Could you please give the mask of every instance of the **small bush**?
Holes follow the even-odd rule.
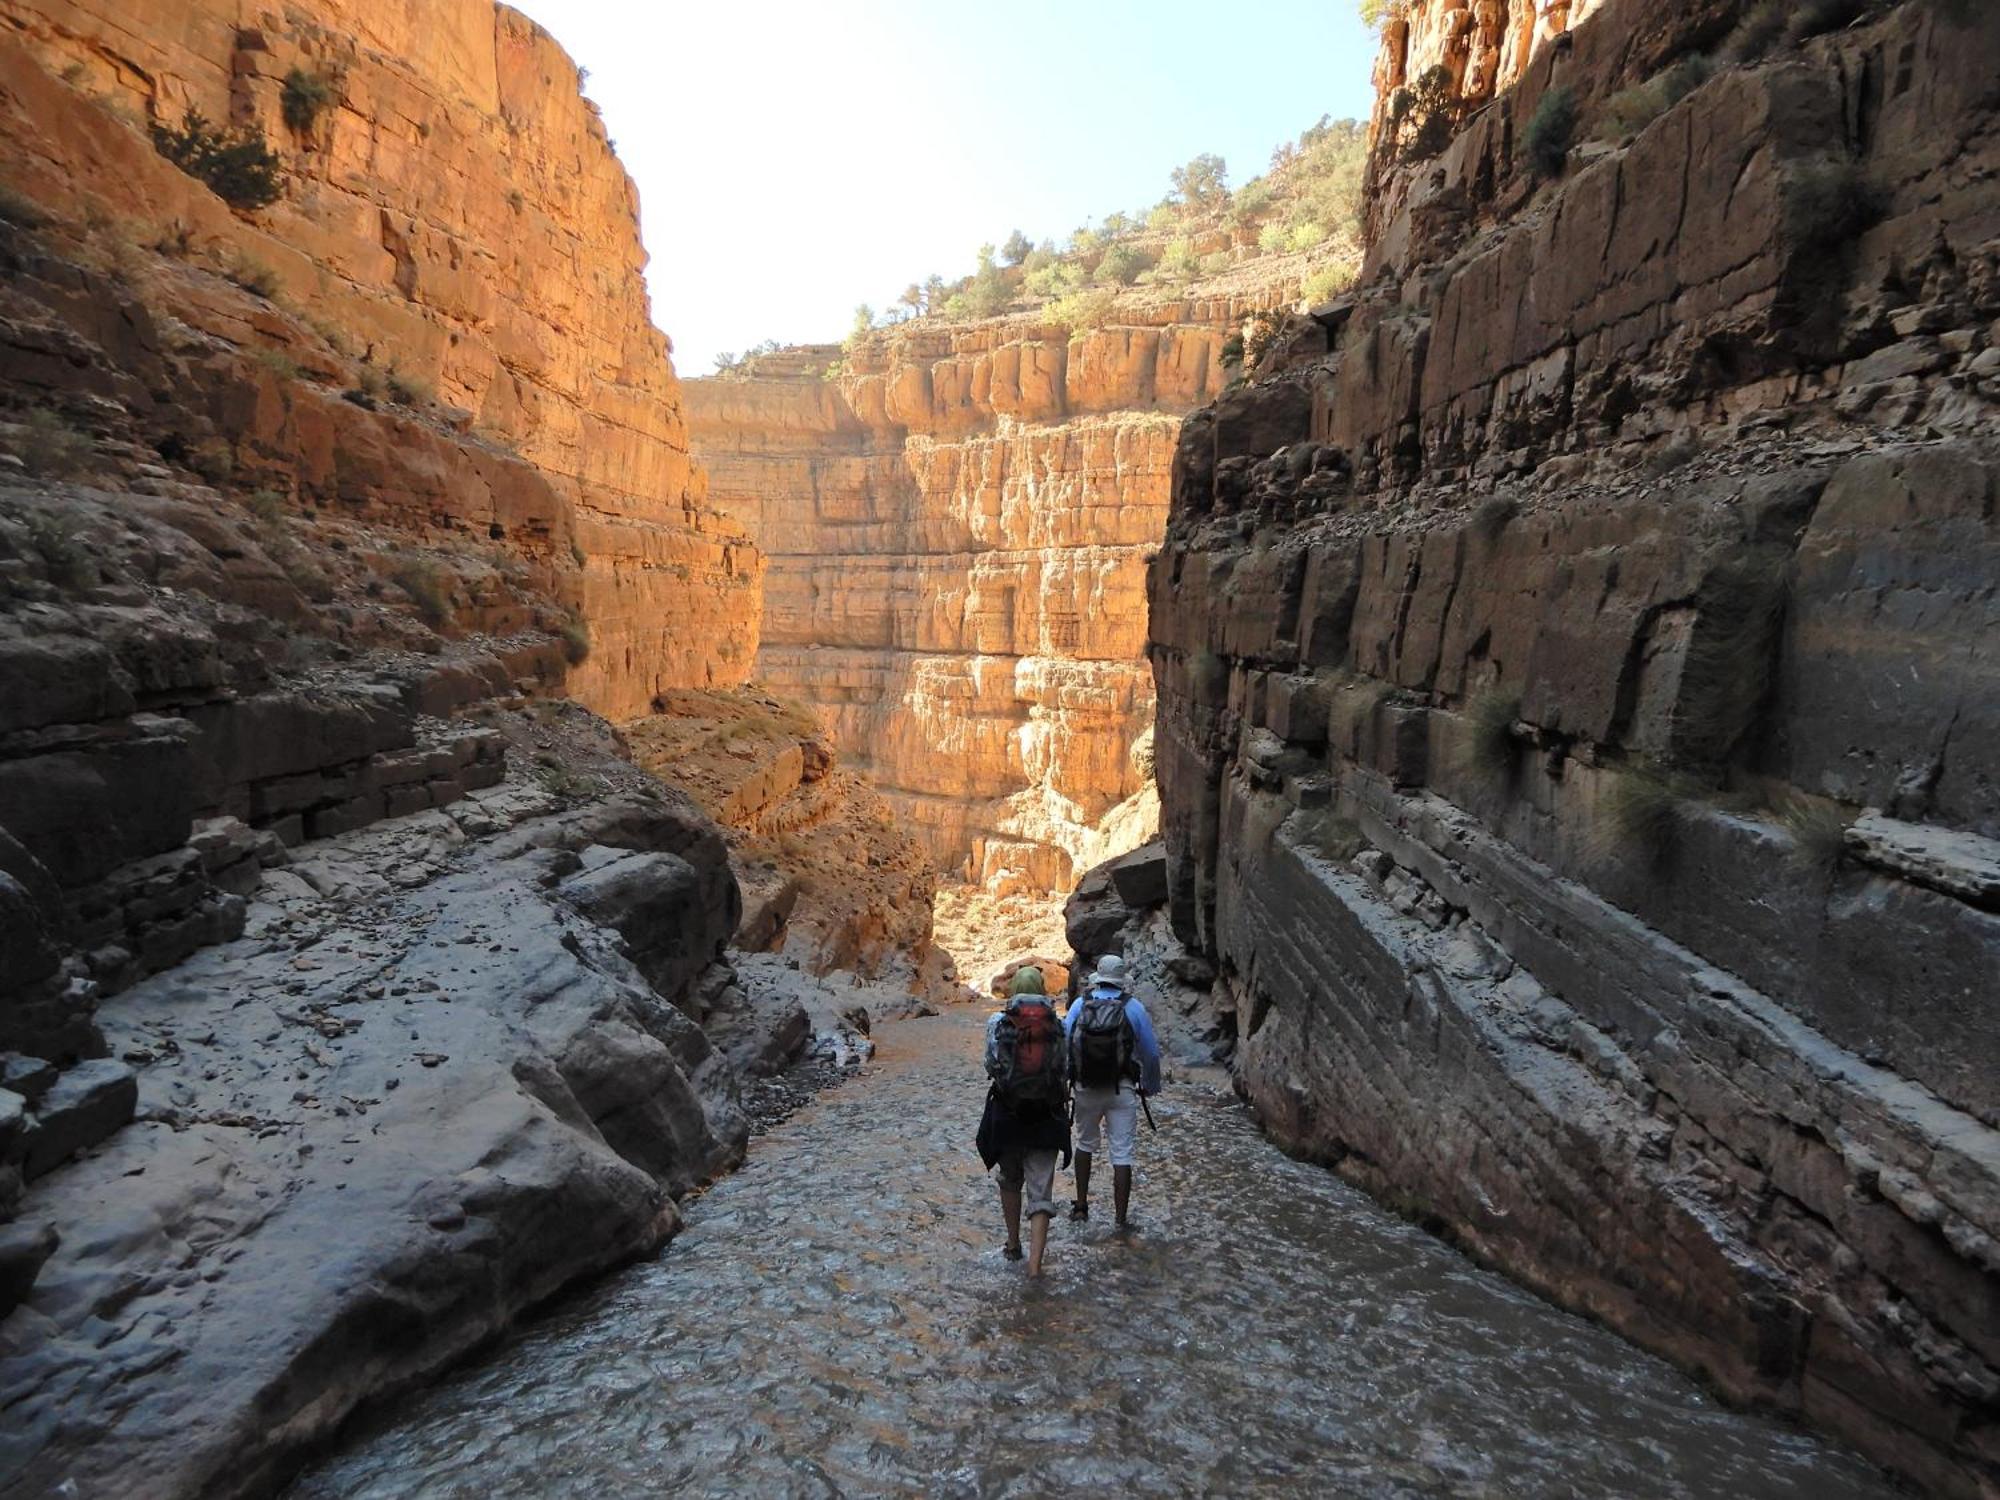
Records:
[[[1245,347],[1243,335],[1239,332],[1229,336],[1220,347],[1219,355],[1222,364],[1225,368],[1240,367],[1244,361]]]
[[[304,370],[296,360],[279,350],[261,347],[252,354],[256,362],[283,380],[298,380],[303,378]]]
[[[1676,103],[1705,84],[1713,73],[1713,65],[1706,53],[1692,52],[1681,58],[1656,77],[1669,105]]]
[[[281,90],[281,114],[286,124],[293,130],[302,134],[310,131],[321,113],[335,99],[335,89],[332,81],[324,75],[308,72],[294,66],[285,76]]]
[[[1001,247],[1001,256],[1008,266],[1020,266],[1028,257],[1035,248],[1022,231],[1015,229]]]
[[[248,498],[245,505],[259,525],[268,528],[273,528],[279,525],[285,513],[285,498],[279,491],[269,488],[258,488]]]
[[[235,454],[229,443],[217,436],[202,441],[187,452],[184,459],[186,466],[212,485],[222,485],[232,478],[235,470]]]
[[[1262,226],[1257,236],[1257,247],[1260,252],[1266,254],[1275,254],[1282,253],[1286,250],[1287,230],[1281,223],[1272,222]]]
[[[197,109],[189,111],[178,129],[156,124],[152,129],[153,143],[161,155],[204,183],[233,208],[252,209],[266,206],[277,199],[281,191],[280,161],[259,132],[247,127],[223,132],[211,126]]]
[[[1327,230],[1317,222],[1308,221],[1292,225],[1286,232],[1285,248],[1288,253],[1301,253],[1315,248],[1327,239]]]
[[[384,379],[386,393],[393,402],[414,408],[433,404],[436,398],[434,389],[419,377],[408,375],[392,364]]]
[[[161,229],[152,240],[150,248],[157,254],[176,259],[185,259],[192,254],[194,246],[194,234],[192,229],[184,223],[177,221]]]
[[[80,589],[95,583],[95,569],[88,554],[78,540],[74,523],[68,519],[48,512],[37,512],[27,519],[30,542],[41,559],[51,581],[61,587]]]
[[[1198,264],[1200,272],[1205,276],[1217,276],[1229,270],[1234,263],[1234,259],[1230,251],[1222,248],[1202,256]]]
[[[433,629],[442,629],[451,621],[453,614],[449,583],[442,569],[429,558],[409,557],[400,561],[390,574],[390,581],[403,590],[416,606],[419,616]]]
[[[591,649],[591,641],[587,625],[579,618],[574,616],[561,625],[558,632],[563,643],[565,660],[572,666],[579,666],[588,659]]]
[[[1128,286],[1147,265],[1145,254],[1133,246],[1122,242],[1111,246],[1099,260],[1092,279],[1100,285]]]
[[[1778,0],[1760,0],[1739,22],[1724,44],[1723,53],[1727,60],[1740,65],[1754,63],[1768,54],[1784,35],[1787,23],[1786,7]]]
[[[1788,232],[1802,246],[1830,249],[1846,244],[1883,216],[1887,206],[1885,197],[1851,161],[1824,158],[1793,170],[1784,183],[1785,214]]]
[[[15,454],[30,474],[42,478],[65,478],[79,474],[87,467],[93,450],[90,438],[53,410],[37,409],[27,414],[10,440]]]
[[[1351,288],[1355,280],[1355,269],[1350,263],[1332,262],[1316,268],[1306,276],[1301,287],[1301,297],[1309,305],[1316,306],[1321,305]]]
[[[1679,469],[1700,456],[1703,450],[1700,440],[1692,434],[1683,434],[1647,456],[1643,463],[1644,472],[1651,478],[1660,478]]]
[[[1521,714],[1519,696],[1490,689],[1477,695],[1467,704],[1464,755],[1468,767],[1490,776],[1509,775],[1514,769],[1516,746],[1514,726]]]
[[[1072,294],[1046,304],[1041,315],[1046,322],[1072,333],[1101,327],[1109,320],[1115,304],[1115,294],[1106,289],[1096,289]]]
[[[1615,773],[1604,795],[1597,839],[1600,856],[1658,867],[1671,857],[1680,839],[1685,815],[1686,792],[1679,782],[1654,766],[1643,765]]]
[[[1668,103],[1664,90],[1656,80],[1618,91],[1605,100],[1597,131],[1598,139],[1616,142],[1635,136],[1664,111]]]
[[[1364,846],[1366,841],[1359,826],[1354,820],[1326,807],[1303,814],[1299,826],[1306,839],[1323,857],[1336,864],[1347,864]]]
[[[1474,510],[1468,529],[1490,548],[1518,513],[1518,502],[1511,497],[1499,495],[1488,495]]]
[[[1204,647],[1195,652],[1189,664],[1189,679],[1192,696],[1198,705],[1220,707],[1226,700],[1231,672],[1229,664],[1215,652]]]
[[[1867,7],[1868,0],[1801,0],[1791,16],[1786,29],[1788,40],[1796,41],[1848,26],[1862,14]]]
[[[1390,98],[1389,117],[1392,128],[1402,135],[1401,159],[1409,163],[1435,158],[1449,144],[1457,123],[1458,107],[1449,70],[1439,65],[1426,69],[1409,88],[1397,90]]]
[[[40,228],[48,222],[48,217],[36,203],[11,188],[0,186],[0,219],[19,228],[30,230]]]
[[[1577,111],[1573,93],[1566,87],[1559,86],[1544,92],[1523,136],[1522,157],[1536,174],[1543,177],[1560,175],[1573,143],[1577,120]]]
[[[267,301],[273,300],[279,289],[278,275],[269,265],[239,252],[231,257],[224,267],[223,274],[227,279],[244,290]]]
[[[1837,804],[1821,798],[1793,794],[1785,799],[1778,809],[1778,820],[1791,836],[1790,860],[1802,870],[1827,874],[1837,867],[1845,853],[1845,834],[1849,821]]]

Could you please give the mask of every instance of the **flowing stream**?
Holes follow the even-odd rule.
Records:
[[[969,1008],[884,1029],[875,1063],[753,1144],[746,1167],[687,1206],[687,1229],[662,1255],[567,1301],[494,1353],[360,1431],[292,1491],[296,1500],[387,1497],[1042,1495],[1085,1489],[1139,1495],[1855,1497],[1896,1493],[1856,1458],[1785,1425],[1723,1409],[1691,1381],[1600,1328],[1550,1307],[1383,1210],[1326,1171],[1285,1158],[1216,1081],[1172,1081],[1142,1142],[1131,1240],[1058,1218],[1042,1284],[1002,1258],[997,1199],[970,1146],[984,1089],[977,1065],[982,1012]]]

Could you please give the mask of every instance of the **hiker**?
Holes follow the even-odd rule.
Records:
[[[1137,1122],[1142,1097],[1157,1094],[1160,1087],[1160,1056],[1157,1038],[1143,1004],[1127,990],[1125,961],[1115,954],[1101,957],[1078,1000],[1069,1010],[1067,1022],[1077,1135],[1074,1160],[1076,1192],[1070,1219],[1086,1221],[1092,1167],[1102,1135],[1108,1133],[1117,1231],[1127,1230]]]
[[[992,1081],[977,1138],[979,1153],[989,1169],[997,1163],[999,1190],[1008,1239],[1003,1252],[1010,1261],[1022,1259],[1020,1227],[1024,1211],[1031,1221],[1026,1270],[1030,1277],[1040,1277],[1050,1221],[1055,1211],[1053,1194],[1058,1155],[1067,1166],[1070,1155],[1068,1099],[1068,1049],[1062,1023],[1046,993],[1042,971],[1026,964],[1012,977],[1006,1006],[988,1019],[984,1065]]]

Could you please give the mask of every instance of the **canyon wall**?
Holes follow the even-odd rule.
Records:
[[[1219,971],[1213,998],[1240,1086],[1278,1138],[1398,1202],[1488,1260],[1702,1372],[1733,1397],[1793,1411],[1945,1495],[2000,1492],[2000,673],[2000,251],[2000,32],[1980,8],[1935,1],[1866,7],[1851,26],[1815,35],[1809,19],[1635,119],[1604,106],[1727,29],[1736,6],[1609,0],[1559,44],[1538,49],[1432,160],[1376,162],[1375,236],[1361,289],[1286,328],[1249,382],[1187,420],[1175,463],[1169,534],[1148,579],[1169,905],[1177,932]],[[1581,126],[1538,170],[1521,148],[1530,117],[1560,88]],[[1464,22],[1465,7],[1417,4],[1409,33]]]
[[[180,261],[254,272],[271,311],[248,321],[210,296],[167,295],[163,312],[226,345],[268,349],[333,386],[366,371],[413,392],[447,440],[414,460],[268,363],[197,383],[175,399],[206,412],[242,468],[299,496],[373,510],[411,531],[502,543],[542,573],[586,619],[594,649],[571,676],[570,692],[614,718],[642,713],[660,688],[740,683],[755,652],[759,558],[738,529],[708,505],[702,473],[691,459],[667,340],[649,321],[634,191],[566,54],[535,22],[489,0],[381,5],[329,0],[277,10],[223,0],[144,5],[0,2],[0,131],[12,156],[6,186],[65,217],[87,218],[136,252],[167,245]],[[191,108],[213,121],[258,126],[283,158],[283,196],[254,215],[239,215],[152,151],[144,126],[178,126]],[[307,125],[286,122],[284,80],[297,73],[329,93]],[[495,480],[496,458],[513,455],[534,469],[526,479]]]
[[[918,324],[864,341],[836,379],[818,374],[840,351],[811,349],[758,359],[751,374],[688,383],[691,432],[718,503],[742,520],[769,561],[757,675],[770,689],[813,705],[828,722],[843,757],[871,780],[948,873],[1002,893],[1058,889],[1079,870],[1150,832],[1152,688],[1143,659],[1145,562],[1162,533],[1178,417],[1223,389],[1222,344],[1250,312],[1280,300],[1277,285],[1255,285],[1179,298],[1126,293],[1104,326],[1071,332],[1030,315],[952,324]]]

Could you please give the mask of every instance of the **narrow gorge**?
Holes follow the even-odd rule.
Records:
[[[0,1410],[0,1495],[1016,1494],[1117,1484],[1183,1493],[2000,1496],[2000,24],[1975,0],[1399,0],[1373,5],[1361,124],[1320,118],[1235,191],[1198,156],[1159,205],[1035,245],[1022,234],[833,343],[768,344],[689,379],[654,320],[636,186],[557,31],[495,1],[0,0]],[[1141,1146],[1138,1236],[1064,1223],[1049,1283],[1022,1287],[992,1241],[992,1190],[975,1171],[984,990],[1031,959],[1055,985],[1119,953],[1166,1043],[1169,1084]],[[648,235],[703,233],[730,205],[657,202]]]

